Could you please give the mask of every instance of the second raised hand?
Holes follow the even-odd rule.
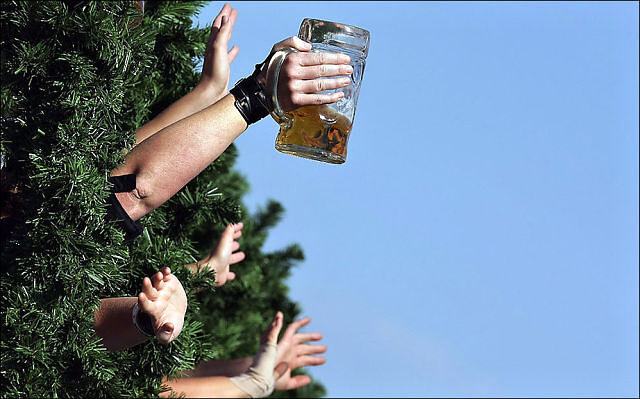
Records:
[[[235,224],[229,224],[222,233],[217,243],[208,256],[195,264],[188,265],[187,267],[194,272],[206,268],[215,272],[216,279],[215,283],[217,287],[223,286],[227,282],[236,279],[236,274],[230,271],[230,266],[239,263],[245,259],[245,252],[239,251],[240,245],[237,240],[242,236],[243,222]]]
[[[208,93],[213,103],[228,93],[228,85],[230,77],[230,66],[236,57],[240,48],[234,45],[229,51],[228,44],[231,39],[233,28],[239,12],[226,2],[214,20],[211,29],[211,34],[207,44],[204,62],[200,81],[197,87],[198,90]]]

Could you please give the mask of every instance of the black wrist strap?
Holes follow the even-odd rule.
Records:
[[[109,182],[113,184],[112,192],[108,198],[107,221],[116,221],[122,227],[125,232],[125,239],[129,241],[133,240],[143,232],[143,226],[138,222],[131,219],[122,206],[115,195],[115,193],[133,191],[136,187],[136,178],[135,174],[128,174],[130,175],[114,176],[109,177]]]
[[[235,106],[243,117],[248,125],[254,123],[270,114],[269,102],[263,88],[261,87],[256,78],[259,68],[264,65],[258,64],[253,74],[237,82],[230,92],[235,98]]]
[[[142,312],[137,303],[133,307],[132,315],[133,323],[142,334],[146,336],[155,336],[154,332],[153,323],[150,316],[146,313]]]

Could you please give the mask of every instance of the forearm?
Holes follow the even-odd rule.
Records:
[[[195,369],[191,370],[186,374],[190,377],[221,376],[225,376],[230,377],[239,375],[247,371],[253,362],[253,357],[246,357],[232,360],[213,360],[200,362]]]
[[[250,396],[234,385],[228,377],[216,376],[210,376],[208,377],[189,377],[172,379],[163,381],[171,390],[161,394],[160,397],[169,397],[173,391],[177,395],[182,395],[189,398],[246,398]]]
[[[201,86],[196,86],[193,90],[172,104],[150,121],[144,125],[135,132],[136,141],[135,145],[137,145],[164,128],[180,120],[196,113],[216,102],[225,95],[221,93],[214,92],[214,89]]]
[[[132,310],[137,301],[137,297],[120,297],[118,298],[111,298],[101,299],[100,307],[96,312],[94,316],[95,328],[97,335],[101,337],[106,348],[111,351],[115,351],[125,349],[136,345],[146,341],[148,338],[139,331],[132,321]]]
[[[117,198],[127,213],[133,220],[137,220],[165,202],[218,157],[246,129],[247,124],[234,105],[235,98],[229,94],[216,103],[194,114],[168,126],[136,146],[127,156],[123,165],[112,171],[112,175],[136,174],[136,191],[128,193],[116,193]]]

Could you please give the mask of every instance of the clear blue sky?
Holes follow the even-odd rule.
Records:
[[[350,23],[370,30],[372,40],[347,161],[343,166],[328,165],[284,155],[273,149],[277,126],[271,119],[263,120],[236,141],[240,151],[239,168],[253,185],[247,201],[252,210],[271,197],[284,203],[287,215],[271,235],[266,247],[273,249],[298,241],[308,257],[291,279],[291,295],[313,319],[313,327],[325,333],[329,348],[327,365],[312,370],[333,396],[638,396],[638,3],[498,3],[234,2],[239,14],[233,39],[242,49],[233,67],[232,82],[249,73],[276,41],[296,33],[301,19],[311,17]],[[223,4],[216,1],[204,9],[199,24],[208,23]]]

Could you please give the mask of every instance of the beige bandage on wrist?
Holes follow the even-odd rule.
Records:
[[[272,343],[268,343],[261,346],[256,356],[252,365],[247,372],[235,377],[230,378],[230,381],[241,390],[246,393],[252,398],[260,398],[268,396],[273,392],[275,385],[275,378],[274,371],[277,353],[277,345]]]

